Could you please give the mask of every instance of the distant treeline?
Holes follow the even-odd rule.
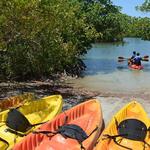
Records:
[[[128,23],[128,27],[126,31],[126,36],[129,37],[138,37],[143,39],[144,40],[150,40],[150,18],[146,17],[145,18],[141,18],[131,17],[127,16],[126,18]]]
[[[0,79],[23,79],[47,77],[53,74],[66,73],[72,75],[79,75],[82,70],[84,70],[85,66],[80,57],[88,52],[86,51],[91,47],[91,43],[104,41],[107,42],[121,41],[126,36],[132,36],[141,37],[144,39],[150,39],[150,18],[132,18],[120,12],[121,8],[115,5],[109,0],[37,0],[1,0],[0,3],[0,71]]]

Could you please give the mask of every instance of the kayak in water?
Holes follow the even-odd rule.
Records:
[[[139,65],[131,64],[133,65],[129,65],[129,68],[139,70],[141,70],[145,68],[141,65],[137,66]]]

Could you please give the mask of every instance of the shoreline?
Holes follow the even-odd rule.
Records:
[[[65,83],[63,79],[56,81],[48,79],[49,80],[43,81],[37,81],[19,82],[1,82],[0,85],[0,100],[6,99],[7,98],[13,96],[19,95],[27,92],[32,93],[35,95],[36,99],[39,99],[46,96],[58,94],[62,95],[64,103],[63,106],[63,110],[66,110],[88,99],[98,96],[98,93],[85,90],[85,89],[80,88],[76,88],[70,85]]]
[[[71,86],[70,84],[66,84],[63,79],[61,82],[55,82],[55,84],[52,80],[48,80],[46,81],[39,81],[19,82],[7,82],[0,83],[0,100],[13,96],[29,92],[33,93],[37,99],[50,95],[57,94],[61,94],[63,98],[63,107],[62,111],[63,111],[67,110],[76,105],[89,99],[95,98],[100,101],[102,107],[103,113],[103,117],[105,121],[106,125],[109,122],[110,118],[126,104],[131,101],[134,100],[138,101],[144,108],[149,116],[150,118],[150,108],[149,110],[150,104],[150,96],[149,92],[146,96],[146,94],[139,95],[139,93],[131,94],[116,93],[106,92],[107,93],[101,92],[93,91],[83,88],[75,86]]]
[[[44,81],[30,80],[32,81],[22,82],[0,82],[0,100],[12,96],[24,93],[25,92],[29,92],[34,93],[37,98],[40,98],[44,96],[55,94],[61,94],[64,98],[77,97],[81,97],[85,99],[87,99],[98,96],[103,97],[110,97],[129,98],[142,98],[146,100],[150,99],[150,92],[121,92],[107,91],[109,92],[92,90],[85,88],[71,84],[72,83],[66,83],[67,79],[65,78],[62,79],[56,81],[48,79]]]

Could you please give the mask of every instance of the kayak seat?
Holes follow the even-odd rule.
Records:
[[[9,128],[14,130],[17,131],[24,132],[28,131],[31,127],[31,125],[27,118],[20,112],[16,109],[10,109],[9,113],[8,111],[8,116],[6,120],[6,124]]]
[[[108,134],[104,135],[105,138],[104,139],[108,138],[113,139],[113,143],[114,141],[117,145],[129,150],[131,149],[127,147],[118,143],[118,142],[123,140],[124,139],[128,139],[130,140],[143,142],[145,148],[145,146],[146,146],[150,147],[150,146],[145,140],[145,139],[147,135],[148,131],[150,131],[150,126],[148,129],[147,127],[143,122],[137,119],[127,119],[122,121],[118,124],[116,120],[116,126],[118,131],[118,135],[114,135],[112,136]],[[120,137],[120,140],[117,140],[118,137]]]
[[[145,124],[141,121],[136,119],[128,119],[124,120],[119,124],[118,129],[118,133],[121,135],[123,135],[123,137],[129,139],[139,141],[144,141],[147,133],[147,128]]]
[[[55,135],[57,134],[61,134],[64,138],[68,138],[75,139],[77,140],[81,147],[81,150],[83,149],[85,150],[85,149],[82,144],[83,141],[85,140],[95,132],[98,128],[97,126],[88,136],[86,133],[79,125],[73,124],[65,124],[61,126],[55,131],[33,131],[34,134],[39,134],[41,133],[46,135],[51,138]]]
[[[33,127],[37,125],[43,124],[45,122],[36,123],[38,124],[34,123],[36,124],[31,124],[27,118],[19,111],[16,109],[10,109],[10,112],[9,110],[8,115],[6,120],[6,124],[10,129],[7,130],[9,131],[16,132],[17,135],[17,132],[21,132],[24,133],[31,129]],[[36,113],[34,116],[34,114],[30,117],[34,117],[36,119],[41,119],[38,114],[38,112],[36,116]],[[37,122],[39,121],[37,120],[36,120]],[[42,112],[41,113],[42,115]]]

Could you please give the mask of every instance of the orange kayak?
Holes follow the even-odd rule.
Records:
[[[144,67],[142,65],[138,66],[134,64],[133,65],[129,65],[129,68],[138,70],[142,70]]]
[[[19,143],[14,146],[13,150],[63,150],[61,149],[70,150],[80,150],[82,146],[83,147],[87,150],[91,150],[94,146],[101,131],[103,123],[103,121],[100,103],[97,100],[93,99],[80,104],[60,114],[55,118],[51,121],[48,122],[44,124],[35,132],[28,135]]]
[[[149,129],[150,125],[150,121],[146,113],[142,107],[138,102],[134,101],[132,101],[124,107],[113,117],[111,121],[106,128],[102,133],[98,140],[98,143],[94,149],[95,150],[150,150],[150,134]]]

